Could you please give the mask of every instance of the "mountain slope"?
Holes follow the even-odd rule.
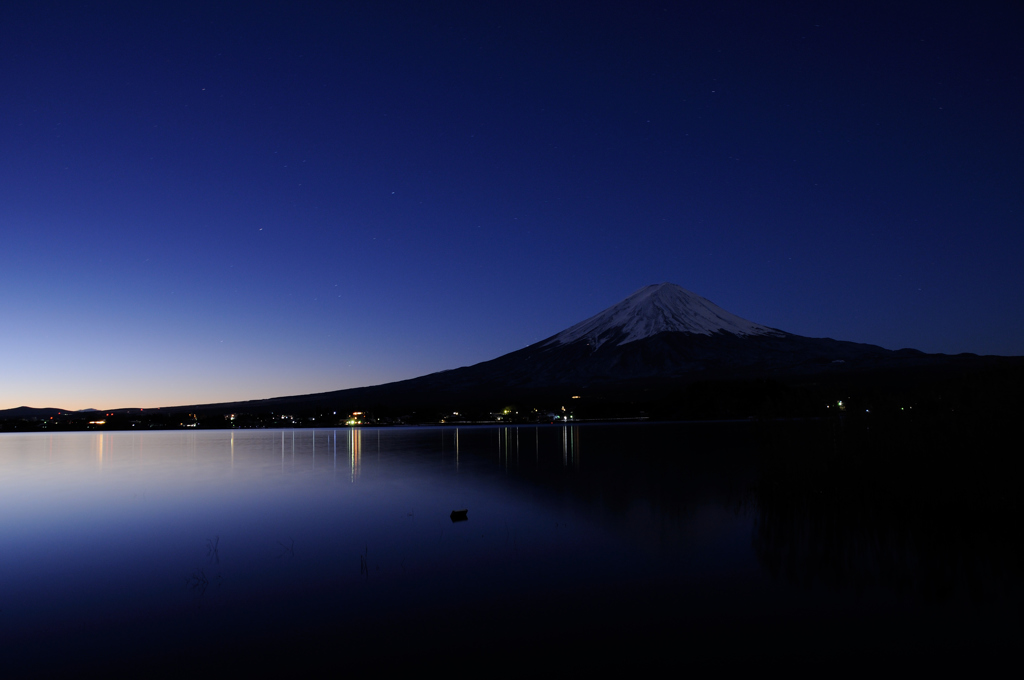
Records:
[[[648,380],[658,381],[821,370],[876,365],[897,357],[924,356],[912,349],[895,352],[873,345],[803,337],[745,320],[678,286],[665,283],[645,287],[614,306],[541,342],[481,364],[438,374],[436,379],[468,385],[472,382],[534,388],[549,386],[598,386],[625,381]]]
[[[406,407],[433,404],[449,405],[583,393],[619,398],[627,395],[675,388],[698,380],[784,378],[804,375],[860,372],[928,364],[935,357],[912,350],[893,351],[872,345],[799,336],[745,320],[674,284],[665,283],[644,287],[610,308],[538,343],[482,363],[388,384],[298,397],[289,397],[238,404],[240,409],[262,404],[267,408],[289,408],[315,404],[336,404],[338,408],[374,408],[373,404]]]

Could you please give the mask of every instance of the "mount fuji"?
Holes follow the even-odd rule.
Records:
[[[820,374],[849,374],[926,363],[931,356],[911,349],[892,351],[877,346],[822,338],[807,338],[743,319],[702,297],[671,283],[649,285],[596,315],[530,346],[482,363],[377,386],[235,404],[238,409],[277,409],[319,407],[390,410],[397,408],[481,406],[486,403],[555,399],[579,394],[615,399],[630,398],[672,390],[695,382],[722,380],[781,379]]]
[[[931,355],[911,349],[891,350],[872,345],[822,338],[808,338],[754,323],[674,284],[655,284],[644,288],[582,322],[537,343],[475,365],[386,384],[328,392],[208,406],[211,408],[266,412],[292,409],[371,410],[454,408],[465,409],[491,403],[557,398],[580,394],[616,399],[649,396],[699,381],[779,379],[820,374],[848,374],[926,363]]]
[[[669,417],[733,417],[755,408],[759,393],[774,392],[765,403],[783,403],[778,412],[790,415],[815,413],[837,395],[859,394],[876,401],[892,401],[895,394],[941,402],[947,410],[954,403],[998,403],[1005,394],[1011,402],[1024,372],[1024,357],[926,354],[912,349],[890,350],[874,345],[797,335],[746,320],[675,284],[663,283],[643,287],[617,304],[539,342],[485,362],[392,383],[329,392],[238,402],[157,408],[161,414],[189,413],[215,419],[223,414],[240,413],[262,418],[291,413],[337,420],[340,414],[361,411],[401,418],[410,413],[435,423],[422,414],[485,413],[513,404],[565,404],[570,397],[581,397],[573,406],[591,404],[609,417],[640,408],[668,409]],[[791,396],[805,406],[787,404]],[[137,409],[119,409],[136,415]]]
[[[495,388],[532,390],[559,386],[583,389],[609,387],[640,381],[647,383],[688,381],[732,377],[767,377],[782,373],[809,373],[874,367],[902,359],[928,356],[911,349],[892,351],[873,345],[799,336],[744,319],[725,310],[710,301],[673,283],[648,285],[600,313],[546,339],[522,349],[476,365],[424,376],[416,381],[429,381],[435,389],[445,389],[447,385],[469,388],[473,384]]]

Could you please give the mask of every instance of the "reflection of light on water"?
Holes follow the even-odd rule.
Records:
[[[570,463],[577,468],[579,467],[579,426],[562,427],[563,462],[563,466],[567,468]]]
[[[499,432],[499,461],[500,463],[502,451],[504,452],[504,464],[507,471],[508,468],[509,459],[510,439],[511,436],[509,427],[502,427]]]
[[[457,427],[455,430],[455,442],[456,464],[456,471],[458,471],[459,465],[459,432]],[[378,451],[379,449],[379,442],[378,444]]]
[[[349,429],[348,443],[348,447],[350,459],[351,481],[355,481],[359,477],[361,461],[361,430],[355,428]]]
[[[521,466],[520,454],[522,449],[529,446],[528,433],[520,433],[521,428],[517,426],[503,426],[497,428],[498,440],[498,464],[502,466],[507,470],[510,464],[511,452],[515,449],[515,467]],[[560,430],[561,438],[562,467],[579,469],[581,458],[580,426],[576,425],[564,425],[547,431],[557,435]],[[540,427],[534,427],[534,445],[535,462],[540,462]],[[456,446],[458,446],[458,435],[456,431]]]
[[[103,464],[104,446],[104,435],[101,433],[96,436],[97,456],[97,461],[100,468],[102,469]]]
[[[231,468],[233,469],[234,465],[235,436],[235,432],[231,432],[230,445]]]

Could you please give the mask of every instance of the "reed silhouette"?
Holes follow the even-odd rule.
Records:
[[[209,581],[203,569],[194,570],[192,574],[185,578],[186,587],[190,589],[200,597],[204,595],[209,585]]]
[[[279,558],[286,556],[294,557],[294,540],[290,538],[288,544],[283,543],[282,541],[278,541],[279,551],[275,558],[281,559]]]
[[[219,535],[212,539],[207,539],[207,556],[209,561],[215,564],[219,564]]]

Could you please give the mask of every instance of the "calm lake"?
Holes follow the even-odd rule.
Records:
[[[2,434],[0,440],[0,659],[6,677],[103,671],[112,674],[216,674],[245,667],[270,674],[331,664],[342,670],[442,664],[555,665],[563,669],[619,663],[724,668],[783,664],[808,671],[987,664],[1019,663],[1024,622],[1020,578],[999,559],[1000,545],[922,542],[917,526],[783,506],[758,492],[758,439],[748,423],[709,424],[398,428]]]

